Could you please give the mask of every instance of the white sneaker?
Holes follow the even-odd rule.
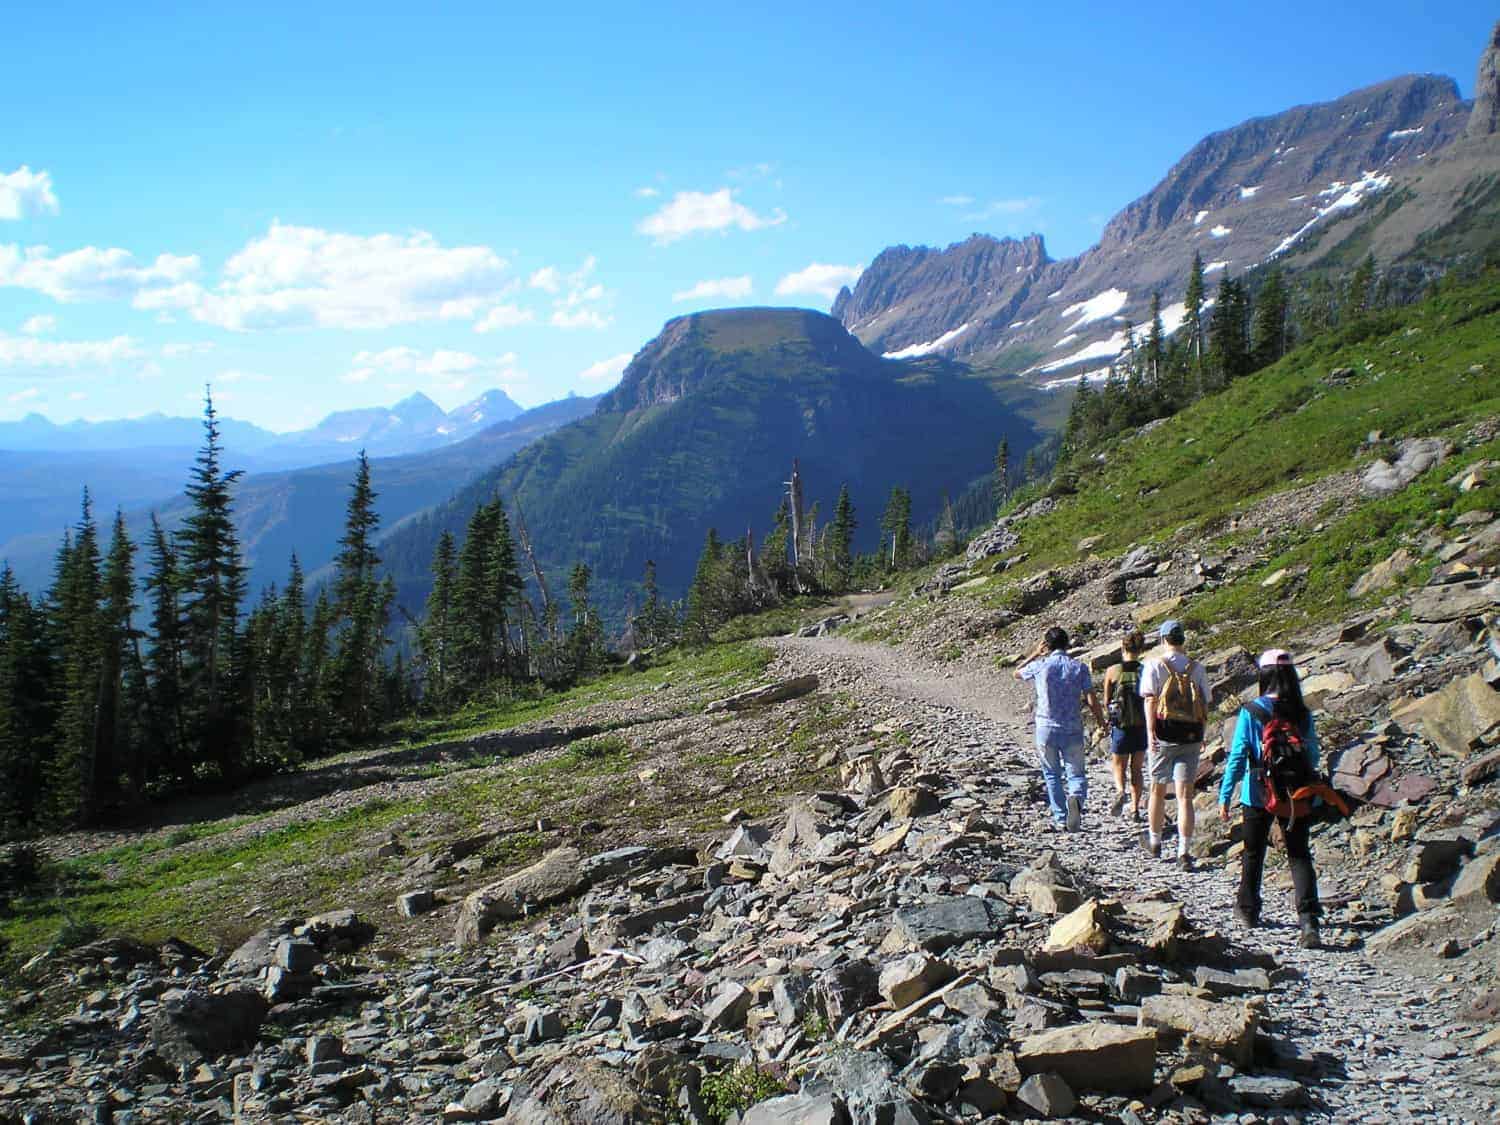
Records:
[[[1082,825],[1082,814],[1080,798],[1071,795],[1068,799],[1067,828],[1070,832],[1079,831]]]

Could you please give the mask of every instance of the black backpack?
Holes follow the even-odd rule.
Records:
[[[1121,729],[1140,729],[1146,725],[1144,702],[1139,693],[1141,666],[1140,661],[1122,662],[1120,674],[1114,683],[1114,690],[1110,705],[1110,718],[1113,725]]]

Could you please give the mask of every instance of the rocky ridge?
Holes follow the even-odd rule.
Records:
[[[839,293],[831,312],[872,350],[896,358],[937,354],[980,365],[1022,371],[1043,382],[1106,366],[1125,347],[1124,327],[1148,322],[1151,294],[1160,291],[1168,333],[1182,323],[1181,299],[1193,253],[1202,254],[1211,290],[1217,272],[1241,273],[1276,258],[1308,266],[1313,243],[1323,257],[1369,218],[1366,204],[1380,196],[1406,211],[1375,243],[1384,264],[1417,248],[1421,236],[1444,229],[1473,204],[1500,160],[1491,145],[1466,144],[1462,158],[1432,179],[1426,170],[1462,138],[1480,142],[1494,134],[1497,47],[1488,47],[1481,62],[1475,103],[1464,102],[1452,78],[1413,75],[1391,80],[1331,101],[1254,119],[1211,135],[1192,148],[1154,188],[1110,219],[1097,245],[1075,259],[1052,260],[1038,234],[1019,241],[975,235],[944,249],[898,246],[881,251],[854,286]],[[1337,237],[1320,238],[1330,226],[1341,228]]]

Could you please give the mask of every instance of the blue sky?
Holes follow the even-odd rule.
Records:
[[[971,233],[1043,233],[1054,257],[1092,245],[1109,216],[1150,187],[1204,133],[1411,71],[1452,74],[1469,98],[1479,53],[1497,13],[1490,4],[1446,3],[1440,24],[1408,4],[1375,0],[1341,11],[1304,3],[1132,6],[1086,3],[640,5],[379,4],[133,5],[24,2],[6,14],[7,121],[0,131],[0,419],[37,410],[57,420],[194,412],[209,381],[224,413],[280,430],[305,426],[332,409],[389,402],[420,389],[448,408],[496,385],[526,405],[603,389],[667,318],[697,309],[746,303],[827,307],[837,287],[890,243],[946,245]]]

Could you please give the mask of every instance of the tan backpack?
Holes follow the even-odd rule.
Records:
[[[1197,664],[1190,659],[1180,673],[1166,660],[1162,661],[1165,678],[1155,695],[1151,719],[1157,741],[1176,744],[1197,743],[1203,741],[1208,710],[1207,701],[1197,683],[1196,676]]]

